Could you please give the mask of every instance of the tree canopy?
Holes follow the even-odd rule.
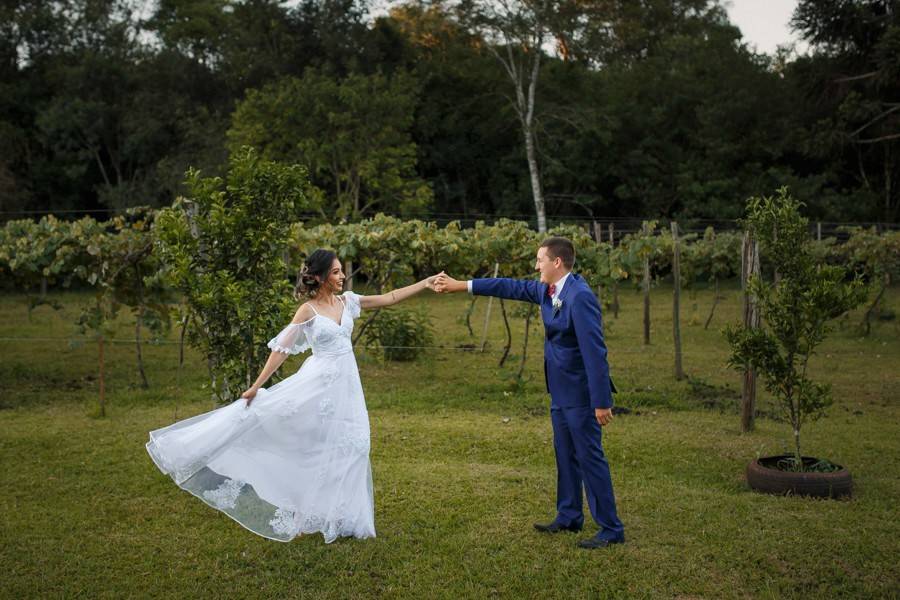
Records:
[[[161,0],[150,5],[129,0],[67,0],[51,3],[28,0],[0,6],[0,210],[9,219],[28,211],[98,210],[142,205],[165,206],[186,191],[184,173],[192,166],[212,175],[225,173],[230,151],[250,143],[269,159],[304,164],[323,197],[326,216],[356,218],[379,211],[397,215],[422,214],[439,217],[535,216],[539,195],[547,216],[616,217],[737,218],[747,198],[786,184],[807,204],[811,218],[834,221],[896,221],[900,199],[900,30],[895,3],[889,0],[802,0],[792,22],[811,48],[802,56],[785,49],[772,56],[755,53],[716,0],[653,0],[642,2],[505,2],[504,22],[476,1],[393,3],[387,13],[374,13],[364,0],[304,0],[293,5],[273,0]]]

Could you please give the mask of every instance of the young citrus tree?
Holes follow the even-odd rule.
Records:
[[[745,226],[760,245],[760,252],[776,265],[778,276],[772,281],[755,276],[749,283],[750,292],[756,297],[763,324],[760,328],[729,326],[725,333],[732,350],[728,365],[742,371],[751,365],[764,380],[766,388],[778,401],[792,427],[794,450],[793,470],[804,470],[801,450],[801,427],[806,421],[820,417],[831,402],[829,385],[810,380],[806,373],[810,358],[829,332],[829,321],[862,303],[865,298],[865,289],[859,279],[849,279],[846,267],[825,265],[815,259],[808,230],[808,221],[800,215],[801,203],[792,197],[786,188],[781,188],[775,197],[751,198]]]
[[[188,172],[188,197],[178,199],[173,206],[160,212],[154,225],[161,257],[168,267],[174,286],[182,294],[195,326],[189,333],[189,341],[207,357],[213,392],[218,401],[234,400],[255,378],[268,356],[265,342],[290,320],[295,303],[292,298],[288,267],[284,259],[290,239],[290,229],[298,214],[313,208],[306,172],[301,166],[288,166],[263,160],[253,150],[245,148],[231,156],[227,178],[203,178],[195,169]]]

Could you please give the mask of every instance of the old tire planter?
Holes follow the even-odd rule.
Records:
[[[797,472],[780,470],[775,465],[782,459],[789,458],[788,454],[761,458],[753,461],[747,467],[746,475],[749,486],[754,490],[765,493],[783,495],[787,494],[827,498],[849,497],[852,492],[852,478],[850,472],[844,468],[831,472]],[[809,457],[802,457],[805,464],[813,464],[817,459]]]

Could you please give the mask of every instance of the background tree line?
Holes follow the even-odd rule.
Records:
[[[207,175],[224,174],[230,153],[250,144],[267,159],[304,165],[316,189],[319,215],[355,219],[377,213],[454,218],[481,215],[572,215],[612,217],[738,218],[748,197],[788,184],[807,204],[809,218],[832,221],[897,221],[900,167],[900,36],[896,0],[801,0],[793,22],[812,49],[807,56],[754,54],[716,0],[647,0],[640,3],[556,0],[401,2],[374,16],[364,0],[303,0],[292,4],[268,0],[162,0],[150,5],[128,0],[26,0],[0,5],[0,214],[5,220],[29,212],[169,205],[184,189],[184,173],[193,166]]]

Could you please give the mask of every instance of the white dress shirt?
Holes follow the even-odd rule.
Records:
[[[564,285],[571,272],[567,272],[562,278],[555,283],[555,293],[552,295],[551,300],[554,301],[559,298]]]

